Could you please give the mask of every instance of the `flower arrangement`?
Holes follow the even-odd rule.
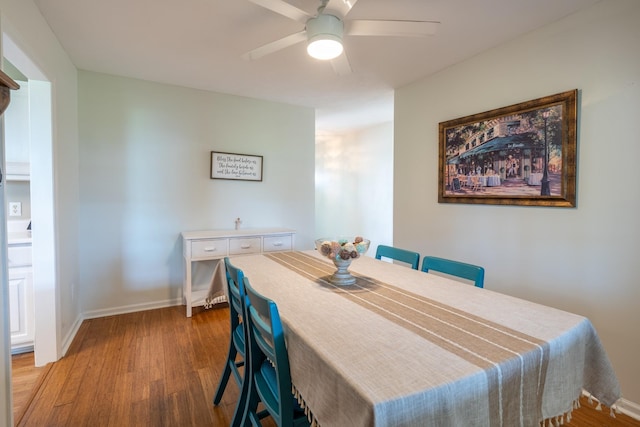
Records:
[[[368,250],[370,241],[359,236],[357,236],[352,241],[349,239],[340,239],[336,240],[320,239],[316,241],[316,246],[318,250],[322,255],[327,257],[332,260],[343,260],[345,261],[357,258]]]

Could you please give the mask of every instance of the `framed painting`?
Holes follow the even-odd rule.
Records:
[[[439,152],[438,203],[490,204],[568,207],[576,207],[577,89],[489,111],[439,123]]]
[[[262,181],[263,160],[263,156],[231,153],[211,151],[211,160],[210,179],[240,180],[253,181]]]

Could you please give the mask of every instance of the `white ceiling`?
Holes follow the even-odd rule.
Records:
[[[80,69],[317,108],[317,131],[345,131],[393,119],[393,89],[445,68],[513,38],[561,18],[599,0],[359,0],[348,15],[347,19],[384,19],[440,21],[436,35],[423,38],[369,37],[346,36],[343,43],[354,73],[338,77],[329,63],[312,59],[306,53],[305,43],[300,43],[254,61],[245,61],[241,55],[254,48],[304,29],[304,25],[244,0],[34,0],[74,64]],[[314,15],[320,0],[288,0],[291,4]]]

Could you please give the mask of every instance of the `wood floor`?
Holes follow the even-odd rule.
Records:
[[[45,379],[49,370],[53,364],[49,364],[44,367],[35,367],[35,361],[33,352],[12,355],[12,372],[13,406],[14,420],[19,420],[22,416],[24,412],[29,406],[34,396],[34,390],[36,390],[41,386],[41,382]]]
[[[212,406],[212,399],[226,355],[228,339],[228,308],[223,307],[210,310],[195,309],[193,318],[185,318],[184,307],[166,308],[84,321],[66,356],[47,368],[29,368],[30,355],[13,356],[14,413],[17,426],[73,426],[147,426],[151,427],[172,426],[228,426],[239,391],[232,378],[220,405]],[[580,410],[574,411],[572,422],[563,425],[570,427],[640,427],[640,423],[620,413],[611,419],[608,409],[596,411],[585,400]],[[273,421],[267,418],[264,427],[274,427]]]

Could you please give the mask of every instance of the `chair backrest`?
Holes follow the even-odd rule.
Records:
[[[294,412],[294,400],[292,396],[292,388],[289,361],[282,324],[276,304],[271,300],[258,293],[251,285],[246,277],[243,282],[247,297],[245,308],[245,317],[249,334],[249,352],[252,387],[256,388],[263,404],[278,426],[293,426]],[[275,370],[275,379],[272,375]],[[256,376],[261,379],[256,381]]]
[[[231,315],[232,327],[233,328],[239,324],[239,318],[243,316],[243,305],[241,295],[245,292],[240,288],[244,286],[244,276],[243,271],[237,268],[231,264],[229,258],[225,256],[224,260],[228,287],[229,300],[230,299],[229,303]]]
[[[230,263],[229,258],[225,258],[224,261],[227,283],[227,293],[229,302],[230,320],[230,338],[228,354],[220,380],[213,401],[214,405],[218,405],[221,400],[231,374],[232,374],[237,384],[241,387],[241,391],[232,422],[231,426],[238,426],[242,416],[243,416],[246,399],[246,385],[247,381],[244,380],[246,368],[246,347],[247,335],[246,326],[242,319],[244,316],[244,306],[243,301],[246,297],[244,289],[244,272]],[[244,370],[238,370],[244,365]]]
[[[412,268],[417,270],[419,265],[420,254],[416,252],[398,248],[384,245],[378,245],[376,252],[375,258],[380,260],[383,257],[392,259],[410,264]]]
[[[425,256],[423,260],[422,271],[426,272],[432,270],[474,281],[475,287],[483,288],[484,276],[484,268],[479,266],[452,260],[429,256]]]

